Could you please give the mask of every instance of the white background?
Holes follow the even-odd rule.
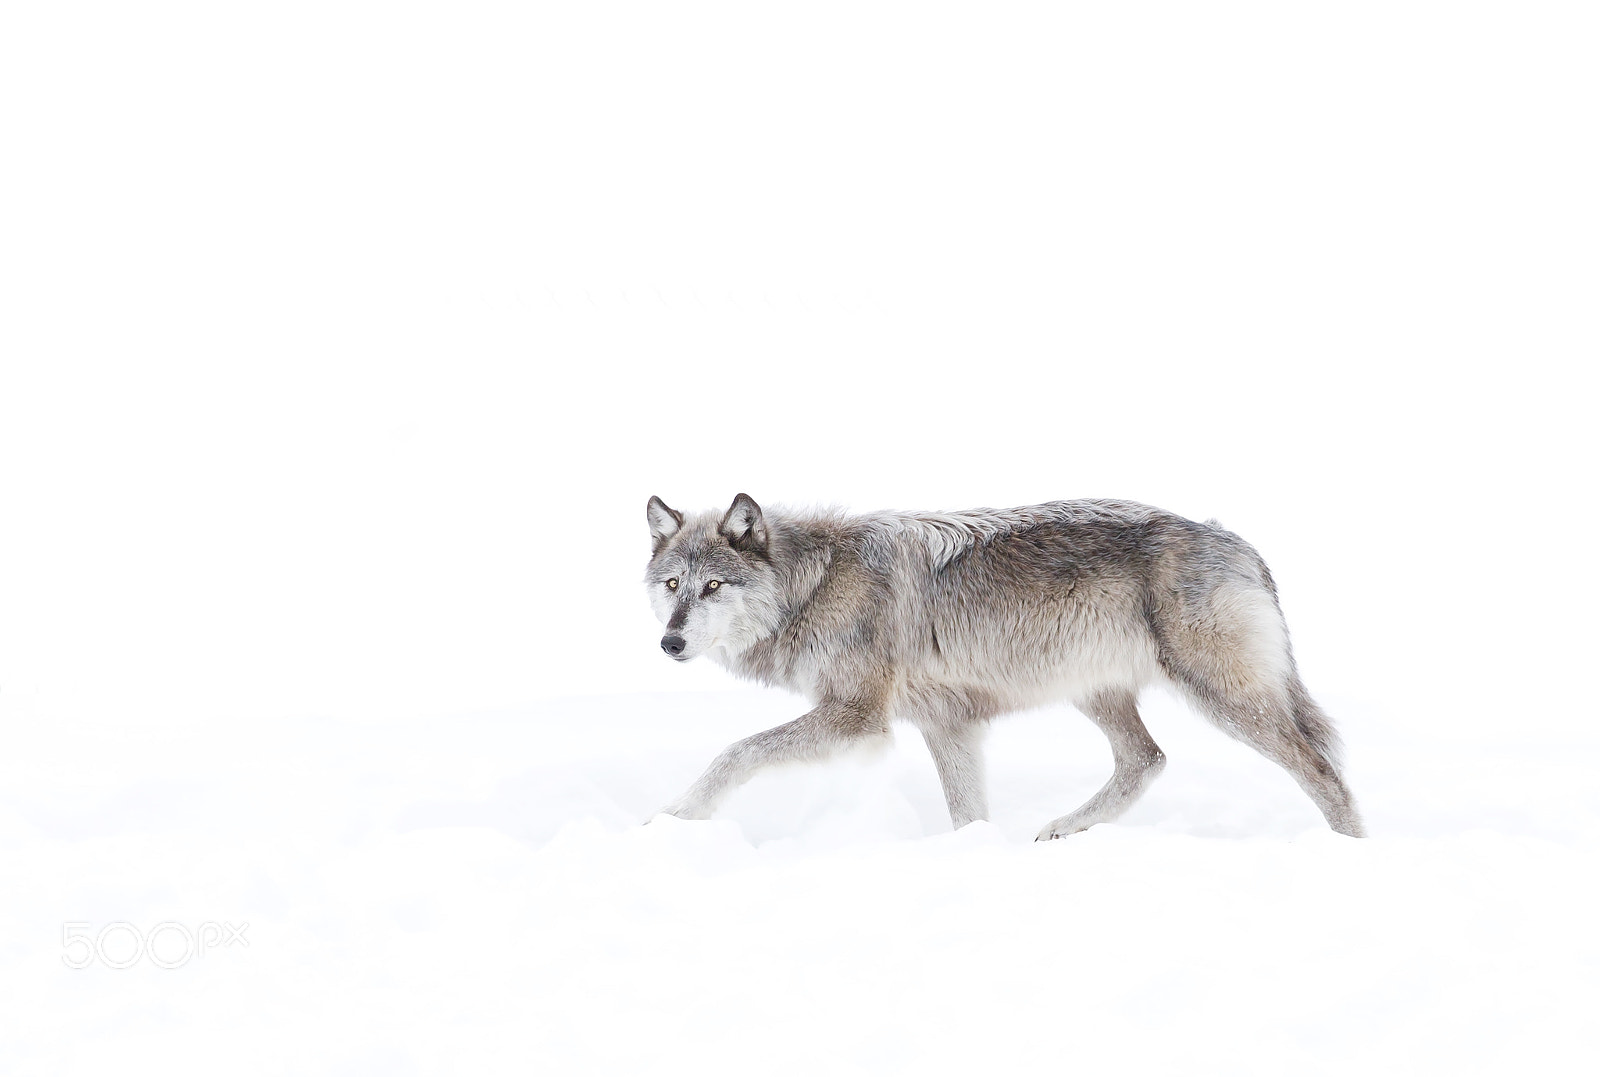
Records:
[[[1600,221],[1595,19],[1582,4],[1108,5],[88,4],[8,4],[0,28],[0,719],[41,796],[98,803],[128,772],[72,771],[58,751],[67,738],[201,736],[223,753],[284,751],[272,731],[323,718],[378,729],[469,712],[549,709],[570,696],[653,692],[613,710],[655,714],[663,693],[722,691],[720,670],[665,662],[642,592],[647,496],[687,509],[725,505],[740,489],[764,503],[835,503],[856,509],[1003,506],[1076,496],[1128,497],[1222,523],[1254,542],[1274,568],[1306,681],[1343,722],[1354,766],[1401,771],[1385,743],[1483,744],[1483,785],[1498,746],[1553,761],[1593,752],[1593,365]],[[72,909],[39,904],[46,957]],[[430,742],[426,754],[510,752],[492,739],[467,750]],[[1463,805],[1461,826],[1496,825]]]

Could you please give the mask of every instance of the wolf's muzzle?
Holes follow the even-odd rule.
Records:
[[[664,652],[675,658],[681,657],[686,645],[685,641],[681,636],[669,635],[662,638],[661,645]]]

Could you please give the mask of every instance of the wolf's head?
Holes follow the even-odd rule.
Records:
[[[682,662],[719,647],[735,655],[771,631],[778,610],[778,576],[771,559],[771,536],[760,506],[746,494],[740,493],[725,513],[708,512],[689,517],[667,506],[659,497],[650,497],[646,513],[654,549],[645,578],[652,606],[666,629],[660,645],[665,653]]]

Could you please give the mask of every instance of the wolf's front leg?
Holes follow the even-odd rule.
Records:
[[[708,819],[723,799],[763,768],[782,763],[823,760],[845,748],[890,735],[886,708],[880,703],[855,700],[825,701],[798,719],[738,741],[723,751],[684,795],[662,809],[665,814],[688,819]]]

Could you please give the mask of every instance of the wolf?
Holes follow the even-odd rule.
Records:
[[[763,768],[786,762],[822,760],[849,746],[888,742],[893,719],[915,725],[931,750],[954,828],[989,816],[980,742],[991,719],[1056,700],[1071,703],[1103,731],[1114,754],[1113,776],[1085,804],[1042,827],[1038,840],[1054,840],[1118,818],[1164,769],[1165,757],[1139,718],[1139,692],[1150,684],[1168,684],[1215,725],[1288,771],[1339,834],[1364,836],[1363,824],[1341,773],[1337,732],[1300,682],[1272,576],[1256,549],[1212,520],[1202,524],[1146,505],[1119,500],[1068,500],[1012,509],[933,512],[766,511],[741,492],[726,511],[684,514],[653,495],[646,505],[652,548],[645,580],[654,611],[665,627],[660,648],[679,663],[704,655],[738,676],[798,692],[812,705],[801,717],[733,744],[664,812],[681,818],[708,818],[728,794]]]

